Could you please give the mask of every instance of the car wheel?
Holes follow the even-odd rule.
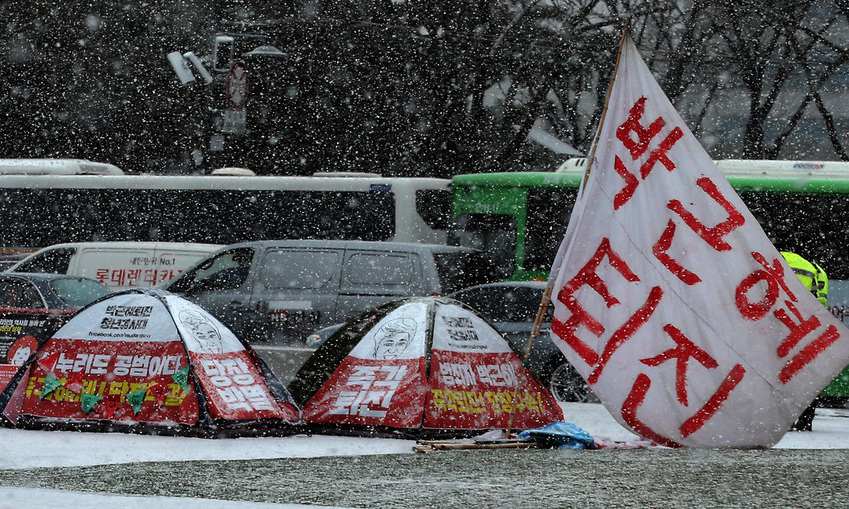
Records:
[[[551,376],[550,389],[556,400],[560,402],[590,402],[595,403],[599,402],[598,398],[594,395],[586,383],[572,366],[568,363],[564,363],[555,369]]]

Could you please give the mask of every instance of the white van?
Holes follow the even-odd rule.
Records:
[[[156,242],[79,242],[53,245],[42,249],[25,258],[10,268],[8,272],[30,272],[67,274],[95,279],[114,290],[131,287],[152,287],[174,279],[185,270],[221,247],[215,244]]]

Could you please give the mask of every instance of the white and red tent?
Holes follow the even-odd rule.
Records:
[[[519,356],[496,330],[462,303],[446,298],[416,298],[391,303],[348,323],[318,348],[288,386],[295,400],[302,405],[305,424],[330,430],[366,433],[383,432],[410,434],[465,435],[491,429],[529,429],[562,420],[562,411],[552,396],[523,365]]]
[[[849,331],[805,289],[663,93],[629,37],[624,36],[614,80],[583,184],[552,271],[553,339],[611,413],[621,423],[646,438],[667,446],[722,447],[765,447],[776,443],[820,390],[849,363]]]
[[[13,424],[31,428],[113,430],[217,436],[232,434],[285,433],[301,422],[299,410],[282,385],[248,345],[202,308],[178,296],[152,289],[134,289],[108,296],[83,309],[40,346],[15,376],[0,397],[4,417]]]

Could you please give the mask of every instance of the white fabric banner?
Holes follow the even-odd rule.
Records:
[[[459,305],[442,303],[438,303],[434,322],[433,349],[462,353],[472,354],[513,353],[513,351],[507,342],[496,330],[475,314]]]
[[[169,342],[179,340],[179,336],[168,310],[156,297],[141,293],[124,293],[108,298],[85,309],[71,319],[53,335],[54,338],[67,339],[79,339],[93,341],[120,341]]]
[[[665,96],[629,38],[625,42],[589,175],[569,223],[564,244],[552,269],[554,313],[552,338],[618,421],[644,437],[667,446],[720,447],[767,447],[775,444],[819,391],[849,363],[849,332],[804,288]]]

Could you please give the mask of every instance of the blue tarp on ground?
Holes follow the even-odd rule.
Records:
[[[538,443],[541,447],[555,448],[584,449],[594,449],[597,447],[592,436],[574,423],[563,421],[559,421],[539,428],[523,431],[518,434],[519,439],[531,439]]]

